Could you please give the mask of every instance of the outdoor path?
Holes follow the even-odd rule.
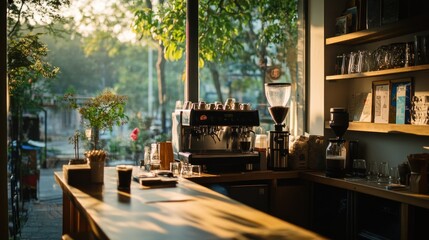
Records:
[[[54,171],[60,171],[60,169],[41,169],[40,173],[38,201],[34,200],[25,203],[28,210],[28,220],[22,225],[21,232],[21,236],[20,240],[60,240],[62,235],[62,191],[58,184],[56,183],[53,175]]]

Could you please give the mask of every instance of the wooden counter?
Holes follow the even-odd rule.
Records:
[[[302,172],[299,174],[301,178],[315,183],[319,183],[352,191],[366,194],[407,204],[424,208],[429,209],[429,195],[423,194],[416,194],[409,191],[409,189],[397,190],[388,190],[385,188],[387,184],[380,184],[373,182],[352,178],[342,178],[344,179],[332,178],[326,177],[324,172]]]
[[[265,171],[253,171],[247,172],[233,173],[211,174],[203,173],[201,177],[193,177],[187,178],[195,182],[201,184],[220,183],[229,182],[246,181],[250,181],[267,180],[268,181],[280,179],[298,179],[300,171],[275,171],[267,170]]]
[[[300,178],[310,183],[311,201],[311,216],[310,225],[306,227],[323,235],[333,239],[418,239],[427,234],[427,220],[429,216],[429,195],[412,193],[409,189],[393,190],[386,189],[387,184],[381,184],[363,179],[349,178],[332,178],[326,177],[324,172],[301,172]]]
[[[140,239],[166,239],[170,237],[176,239],[264,239],[270,238],[279,239],[323,239],[319,235],[249,207],[186,179],[180,178],[176,188],[142,189],[137,182],[132,182],[130,192],[121,192],[116,189],[116,169],[106,167],[103,185],[90,185],[78,188],[68,185],[64,180],[62,172],[55,172],[55,178],[63,191],[63,233],[91,232],[97,239],[121,239],[125,240]]]

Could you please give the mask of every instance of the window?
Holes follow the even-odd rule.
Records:
[[[273,129],[273,122],[268,112],[263,83],[278,82],[292,83],[292,95],[290,101],[290,112],[286,122],[292,135],[304,134],[305,92],[305,73],[304,69],[305,41],[304,0],[249,1],[205,1],[199,0],[199,62],[204,64],[199,73],[199,99],[206,102],[224,101],[228,98],[234,98],[237,102],[250,103],[253,108],[259,110],[262,126],[267,130]]]

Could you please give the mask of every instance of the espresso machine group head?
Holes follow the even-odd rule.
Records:
[[[202,165],[205,172],[237,172],[255,170],[259,168],[260,157],[258,152],[253,151],[252,145],[254,134],[253,127],[259,126],[259,114],[257,110],[232,108],[222,108],[218,107],[210,108],[210,104],[203,104],[208,107],[196,107],[202,104],[191,104],[195,107],[184,109],[178,109],[173,112],[173,134],[172,138],[174,154],[176,159],[193,164]]]
[[[267,158],[268,162],[268,169],[275,170],[284,170],[288,169],[289,140],[289,132],[287,127],[283,123],[287,115],[289,108],[287,105],[289,101],[291,93],[291,83],[265,83],[265,94],[270,107],[268,107],[271,116],[275,123],[274,131],[269,131],[269,146]]]

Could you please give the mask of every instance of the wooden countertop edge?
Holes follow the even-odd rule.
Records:
[[[424,208],[429,209],[429,195],[422,194],[418,194],[410,193],[409,190],[388,190],[381,187],[377,187],[366,184],[363,182],[355,182],[347,180],[331,178],[324,176],[324,173],[320,172],[300,172],[299,177],[302,179],[317,183],[323,184],[344,189],[366,194],[403,203],[412,205]]]
[[[266,180],[268,181],[278,179],[293,179],[299,177],[299,173],[304,170],[282,171],[274,171],[268,170],[266,171],[259,171],[236,173],[214,174],[204,174],[200,177],[194,177],[186,178],[192,181],[199,184],[220,183],[232,182],[243,181],[249,181]]]
[[[95,235],[96,239],[109,239],[102,229],[98,224],[96,220],[92,218],[91,213],[86,210],[84,206],[77,197],[83,198],[81,197],[87,198],[86,194],[87,195],[98,197],[98,185],[90,185],[86,186],[82,189],[68,185],[65,181],[64,177],[62,172],[55,172],[54,177],[56,181],[62,189],[64,197],[68,198],[76,209],[88,220],[89,228]],[[292,235],[299,232],[302,235],[303,239],[324,239],[323,237],[311,231],[279,219],[271,215],[267,215],[277,222],[284,222],[284,226],[291,231]],[[186,186],[191,185],[199,186],[196,188],[202,188],[206,189],[202,186],[191,181],[187,181],[186,179],[183,179]],[[235,201],[220,194],[207,189],[210,193],[211,194],[218,194],[224,198],[229,200],[225,200],[229,203],[235,204]],[[273,174],[275,175],[298,176],[298,173],[286,173],[284,174]],[[249,208],[245,205],[243,205],[244,209]],[[190,188],[196,191],[194,186]],[[89,194],[93,191],[97,191],[93,194]],[[266,213],[260,212],[263,216]],[[111,184],[111,180],[109,180],[108,184]]]
[[[84,207],[76,199],[72,194],[72,192],[76,190],[80,192],[79,188],[76,188],[67,184],[64,184],[64,180],[63,176],[59,176],[64,172],[54,172],[54,176],[55,180],[60,186],[62,190],[63,194],[67,195],[68,199],[73,202],[74,206],[78,208],[80,213],[81,213],[85,214],[85,218],[88,220],[89,226],[93,233],[97,239],[109,239],[106,235],[102,230],[96,223],[92,218],[90,214],[88,214]],[[65,192],[64,189],[68,189]]]

